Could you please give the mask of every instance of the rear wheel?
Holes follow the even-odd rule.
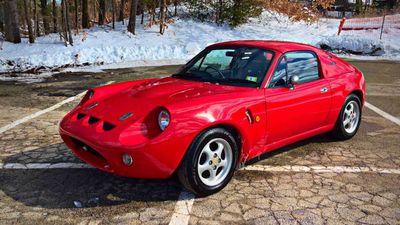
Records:
[[[231,133],[222,128],[214,128],[201,133],[198,137],[197,136],[189,148],[178,170],[178,177],[181,183],[189,190],[200,196],[206,196],[218,192],[226,186],[232,177],[237,164],[238,154],[238,146],[235,139]]]
[[[356,95],[352,94],[347,97],[347,98],[341,110],[340,114],[333,131],[333,135],[339,139],[344,140],[352,138],[357,132],[361,122],[361,115],[362,113],[361,108],[361,104],[360,100]]]

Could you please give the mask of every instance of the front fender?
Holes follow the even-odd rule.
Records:
[[[184,103],[175,104],[166,106],[171,113],[171,124],[174,126],[175,136],[185,144],[187,149],[195,137],[205,130],[217,126],[228,126],[235,129],[239,135],[241,148],[241,153],[240,162],[248,160],[262,151],[266,143],[265,134],[266,136],[266,124],[265,101],[263,95],[245,94],[233,99],[225,98],[225,101],[216,101],[198,102],[201,100],[192,100],[190,104]],[[250,112],[253,119],[251,124],[246,114],[246,110]]]

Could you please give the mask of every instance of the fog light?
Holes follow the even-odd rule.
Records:
[[[123,163],[127,166],[128,166],[132,165],[133,161],[133,159],[129,154],[125,153],[124,155],[123,153],[122,159]]]

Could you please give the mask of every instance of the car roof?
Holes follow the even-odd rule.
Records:
[[[313,46],[301,43],[285,41],[262,40],[261,40],[239,40],[235,41],[230,41],[218,43],[209,46],[209,48],[215,47],[234,46],[242,46],[257,47],[269,49],[280,52],[297,51],[307,50],[314,51],[318,51],[319,49]]]

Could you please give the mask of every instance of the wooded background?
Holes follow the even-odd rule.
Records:
[[[146,26],[158,25],[160,34],[164,33],[168,23],[173,21],[173,17],[177,16],[179,6],[183,5],[188,13],[181,15],[202,21],[213,22],[219,25],[226,23],[234,27],[246,22],[249,17],[257,16],[262,12],[263,8],[267,8],[288,14],[291,18],[309,21],[318,18],[321,12],[331,7],[335,4],[347,4],[349,0],[301,0],[297,1],[291,0],[0,0],[0,31],[4,36],[5,40],[15,43],[21,43],[21,36],[28,36],[30,43],[34,43],[36,38],[51,33],[58,33],[66,45],[73,45],[73,35],[78,33],[83,29],[97,25],[110,27],[114,30],[116,22],[122,22],[132,34],[135,34],[136,17],[141,15],[140,23],[143,24],[147,15]],[[373,7],[377,8],[392,9],[398,7],[400,0],[382,0],[374,2]],[[361,0],[356,0],[355,9],[360,13],[363,5]],[[306,6],[306,11],[303,6]]]

